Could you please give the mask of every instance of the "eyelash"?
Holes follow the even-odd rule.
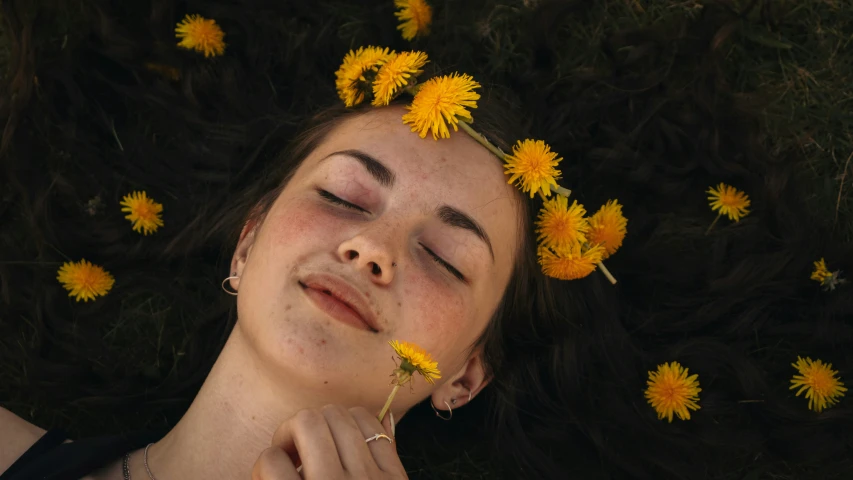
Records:
[[[320,196],[331,203],[342,206],[349,209],[354,210],[365,213],[369,213],[368,211],[356,205],[346,201],[334,195],[327,191],[320,189],[316,190]]]
[[[465,282],[466,280],[463,274],[450,264],[424,245],[420,244],[423,249],[432,257],[434,261],[446,269],[454,276],[461,281]]]
[[[356,205],[346,201],[325,190],[319,189],[317,191],[320,196],[329,202],[343,207],[349,209],[365,213],[369,213],[368,211]],[[435,262],[444,268],[455,277],[461,281],[466,281],[465,276],[454,267],[423,244],[420,244],[423,249],[432,257]]]

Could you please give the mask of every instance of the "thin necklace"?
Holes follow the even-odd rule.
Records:
[[[124,455],[124,456],[122,464],[122,469],[124,480],[130,480],[130,474],[128,465],[129,461],[130,454],[129,452]]]
[[[130,451],[124,455],[122,465],[122,469],[124,480],[130,480],[131,476],[130,477],[129,465]],[[156,480],[149,467],[148,462],[148,452],[149,448],[154,444],[150,442],[145,448],[143,458],[143,463],[150,480]]]
[[[148,475],[150,479],[151,480],[156,480],[149,467],[148,462],[148,452],[149,448],[155,443],[149,443],[146,447],[144,451],[144,466]]]

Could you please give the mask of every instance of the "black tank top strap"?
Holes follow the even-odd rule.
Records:
[[[16,461],[4,474],[0,475],[0,480],[77,480],[120,458],[126,453],[143,447],[162,438],[162,434],[147,431],[108,436],[87,438],[69,443],[62,443],[66,436],[60,431],[50,430]]]
[[[41,436],[35,444],[34,444],[20,457],[0,476],[0,480],[4,480],[14,477],[16,472],[20,470],[26,465],[30,464],[37,458],[45,454],[64,442],[68,437],[62,429],[51,429]]]

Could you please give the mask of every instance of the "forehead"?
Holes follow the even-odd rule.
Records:
[[[402,122],[402,115],[407,111],[401,106],[374,108],[366,113],[348,118],[333,130],[324,143],[324,148],[333,151],[338,147],[358,148],[370,153],[396,172],[419,175],[418,180],[428,182],[434,187],[456,190],[474,190],[482,195],[491,190],[491,197],[500,196],[513,198],[514,190],[506,185],[506,180],[500,160],[462,131],[452,132],[449,139],[434,140],[430,135],[422,139]]]
[[[519,196],[515,188],[508,184],[501,161],[462,131],[452,132],[449,139],[433,140],[431,136],[421,138],[402,122],[402,115],[407,111],[399,105],[372,109],[365,113],[347,118],[334,128],[305,162],[309,166],[336,152],[351,149],[361,150],[374,157],[394,172],[396,179],[394,189],[411,199],[412,203],[431,208],[445,203],[467,213],[483,226],[493,243],[496,258],[512,259],[519,236],[519,216],[522,210]]]

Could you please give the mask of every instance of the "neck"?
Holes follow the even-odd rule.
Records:
[[[148,465],[158,480],[187,479],[220,479],[251,478],[251,470],[260,453],[269,446],[274,433],[280,424],[301,409],[318,405],[322,400],[304,389],[291,388],[283,389],[271,380],[271,373],[264,369],[263,362],[252,353],[237,324],[200,391],[187,412],[178,423],[165,437],[150,448],[148,455]],[[132,470],[136,473],[134,478],[148,478],[141,461],[143,457],[137,452]]]

